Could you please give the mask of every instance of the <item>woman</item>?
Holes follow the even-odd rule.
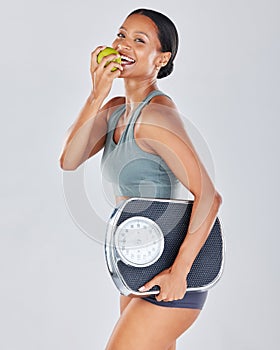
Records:
[[[163,350],[174,350],[176,346],[176,339],[193,324],[202,309],[208,292],[186,292],[186,277],[196,256],[204,243],[215,221],[222,199],[213,184],[190,141],[173,101],[158,89],[157,80],[169,75],[172,71],[178,45],[178,36],[175,26],[166,16],[152,10],[140,9],[131,13],[125,20],[112,44],[121,57],[121,64],[114,61],[118,56],[113,54],[103,58],[99,65],[96,57],[106,46],[101,46],[92,51],[91,60],[92,90],[80,114],[69,130],[60,159],[61,168],[65,170],[74,170],[104,147],[102,162],[104,172],[115,184],[116,204],[132,196],[144,195],[139,189],[139,182],[144,183],[144,191],[152,181],[155,197],[172,198],[179,181],[194,195],[193,208],[187,235],[172,266],[153,278],[140,290],[148,290],[154,285],[160,285],[160,293],[153,297],[138,298],[120,295],[120,317],[107,344],[106,350],[142,349]],[[114,97],[102,106],[111,89],[113,81],[117,78],[124,79],[125,97]],[[126,154],[133,154],[133,159],[126,158]]]

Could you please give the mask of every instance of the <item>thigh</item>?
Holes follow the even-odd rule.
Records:
[[[121,315],[129,303],[133,298],[133,297],[128,296],[120,295],[120,313]],[[175,340],[172,344],[167,350],[176,350],[176,342]]]
[[[132,298],[129,302],[115,326],[106,348],[106,350],[126,350],[130,349],[137,350],[143,349],[164,350],[172,349],[172,345],[180,335],[190,327],[199,315],[200,311],[199,309],[169,308],[155,305],[140,298]]]
[[[120,295],[120,313],[121,315],[129,303],[133,298],[133,297],[128,296]]]

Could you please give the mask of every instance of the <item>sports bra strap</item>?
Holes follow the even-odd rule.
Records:
[[[161,91],[159,90],[153,90],[152,92],[148,94],[142,102],[140,102],[133,113],[133,115],[130,120],[128,129],[125,131],[127,131],[127,135],[126,136],[130,138],[134,138],[134,134],[133,129],[134,129],[134,125],[142,110],[151,100],[152,98],[156,96],[163,95],[171,99],[170,97]]]

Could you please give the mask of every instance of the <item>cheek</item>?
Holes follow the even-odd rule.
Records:
[[[140,56],[145,60],[150,62],[154,60],[155,54],[153,50],[152,51],[150,47],[142,47],[144,48],[140,48],[142,49],[137,52],[139,52],[139,56]]]
[[[151,53],[151,51],[147,58],[150,64],[155,64],[157,56],[157,53],[155,52]]]
[[[116,46],[117,48],[118,42],[120,40],[116,39],[112,42],[111,47],[115,48]]]

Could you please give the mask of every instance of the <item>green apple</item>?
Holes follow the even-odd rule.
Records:
[[[107,47],[99,53],[97,57],[97,60],[98,64],[100,63],[103,58],[104,57],[113,54],[120,54],[116,50],[110,47]],[[120,57],[113,60],[112,61],[121,64],[121,59]],[[112,72],[116,71],[118,68],[115,67],[111,69]],[[111,61],[108,61],[105,66],[107,66]]]

